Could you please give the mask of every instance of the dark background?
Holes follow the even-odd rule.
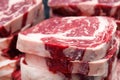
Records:
[[[45,11],[44,9],[45,13],[45,17],[46,19],[49,18],[49,8],[47,4],[48,0],[42,0],[44,5]]]

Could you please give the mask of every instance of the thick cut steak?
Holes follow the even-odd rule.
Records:
[[[90,61],[97,60],[103,58],[106,54],[107,50],[110,48],[112,40],[114,39],[116,28],[117,26],[115,22],[112,18],[104,17],[67,17],[61,18],[55,17],[57,18],[52,18],[44,21],[37,25],[31,28],[20,33],[19,34],[17,44],[17,49],[18,49],[22,52],[38,55],[44,57],[54,58],[59,59],[75,60]]]
[[[51,9],[51,16],[55,16],[53,15],[60,16],[102,16],[100,15],[105,16],[113,17],[118,20],[119,20],[120,14],[119,15],[120,11],[120,1],[118,0],[55,0],[57,1],[53,0],[49,0],[48,4]]]
[[[0,17],[0,37],[6,37],[10,35],[19,31],[26,26],[29,26],[37,22],[38,22],[39,19],[37,18],[40,18],[40,11],[43,5],[42,4],[42,0],[14,0],[16,1],[10,0],[0,0],[0,15],[3,15],[1,16]]]
[[[3,55],[13,58],[20,53],[16,48],[17,36],[18,32],[14,34],[12,34],[12,35],[8,37],[0,38],[0,52],[1,50],[4,54]],[[34,20],[34,24],[32,25],[36,25],[35,24],[39,22],[37,21],[40,21],[44,19],[44,6],[41,6],[41,7],[38,14],[37,15],[36,20]],[[21,32],[22,31],[26,29],[29,28],[29,25],[25,25],[25,27],[21,28]],[[31,18],[30,20],[32,20]],[[37,19],[37,17],[38,17],[38,18]],[[16,27],[17,27],[17,26],[16,25]]]
[[[4,56],[0,56],[0,79],[3,80],[11,80],[12,78],[12,74],[16,68],[16,61],[17,63],[18,59],[11,60],[5,57]],[[1,52],[0,54],[1,55]]]
[[[57,1],[52,0],[48,0],[48,4],[50,8],[50,15],[51,17],[58,16],[105,16],[114,17],[116,20],[118,26],[120,26],[120,1],[118,0],[55,0]],[[119,27],[118,29],[120,30]]]
[[[24,80],[64,80],[64,76],[60,73],[55,74],[49,71],[46,65],[44,65],[44,61],[42,61],[43,65],[42,63],[41,68],[35,68],[28,65],[24,63],[23,58],[21,60],[21,65],[20,63],[21,67],[21,79]],[[34,74],[32,73],[35,72]]]
[[[45,58],[35,55],[27,54],[26,52],[25,56],[26,54],[25,59],[26,63],[31,66],[37,68],[41,67],[41,66],[43,63],[44,60],[46,62],[44,63],[48,66],[49,70],[55,73],[57,72],[66,73],[78,73],[90,76],[104,76],[102,75],[106,76],[113,72],[114,68],[115,70],[116,62],[117,58],[116,58],[117,56],[119,44],[118,45],[118,40],[117,40],[115,41],[114,41],[111,47],[107,52],[107,55],[103,58],[99,60],[89,62],[79,61],[78,60],[72,61],[60,59],[55,59]],[[39,60],[39,64],[38,62]]]
[[[44,19],[44,7],[42,3],[42,0],[19,0],[15,1],[9,0],[4,0],[4,1],[2,0],[1,3],[3,2],[5,5],[2,7],[6,6],[6,9],[2,9],[2,8],[0,9],[0,13],[2,16],[0,18],[1,22],[0,23],[0,51],[1,51],[5,54],[1,54],[11,58],[13,58],[21,53],[16,49],[16,47],[17,35],[19,31],[22,31],[30,27],[32,26],[30,25],[34,25],[36,24],[42,20]],[[4,5],[2,4],[0,5],[0,6]]]
[[[76,74],[68,73],[64,74],[58,71],[55,73],[54,73],[50,71],[49,70],[49,69],[46,64],[44,59],[41,59],[40,63],[38,63],[42,65],[38,67],[37,67],[27,64],[22,60],[21,63],[21,76],[22,80],[112,80],[113,75],[107,76],[108,77],[102,76],[89,76],[80,74]],[[110,77],[111,79],[105,79],[109,77]],[[34,74],[32,73],[35,72]]]

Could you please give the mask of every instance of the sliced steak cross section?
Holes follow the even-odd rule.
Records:
[[[11,58],[13,58],[20,53],[16,48],[17,35],[19,31],[22,31],[30,27],[32,26],[30,25],[34,25],[36,24],[42,20],[44,19],[44,5],[42,4],[42,0],[19,0],[15,1],[11,0],[1,0],[0,7],[1,5],[0,14],[3,16],[0,16],[0,51],[3,51],[1,52],[5,54],[1,54],[3,55]],[[2,9],[5,7],[6,6],[6,9]],[[4,3],[5,5],[3,5]]]
[[[26,64],[24,63],[24,59],[22,59],[21,62],[21,79],[24,80],[57,80],[55,79],[60,80],[105,80],[105,77],[103,76],[89,76],[78,74],[73,74],[67,73],[69,74],[63,74],[59,72],[55,73],[49,71],[49,70],[44,63],[44,60],[42,63],[44,64],[40,64],[43,65],[38,68],[32,66],[28,64]],[[35,72],[35,74],[32,73]]]
[[[111,48],[107,51],[107,55],[103,58],[99,60],[87,62],[75,60],[73,61],[69,60],[57,59],[46,58],[39,56],[26,53],[25,56],[26,54],[25,59],[26,63],[31,66],[37,68],[39,68],[43,65],[41,64],[45,65],[43,64],[47,65],[47,66],[51,72],[57,73],[55,72],[60,72],[64,74],[65,73],[79,74],[79,73],[84,75],[91,76],[103,76],[105,77],[114,72],[113,70],[115,69],[117,57],[119,44],[118,43],[118,39],[114,41],[113,42]],[[39,64],[38,62],[39,60]]]
[[[10,59],[1,55],[4,53],[0,52],[0,79],[5,80],[11,80],[12,78],[12,74],[16,68],[16,63],[17,63],[19,59],[18,58],[14,59]]]
[[[120,10],[119,11],[120,7],[120,1],[118,0],[58,0],[56,1],[52,0],[48,0],[48,4],[51,9],[51,16],[106,16],[113,17],[118,20],[120,20],[119,16],[120,16],[119,14]]]
[[[0,37],[8,37],[8,36],[21,30],[23,27],[28,26],[29,26],[35,23],[36,20],[40,20],[36,17],[39,17],[39,15],[38,15],[40,11],[40,10],[42,7],[42,0],[15,0],[17,1],[9,0],[1,0],[0,3],[1,1],[0,6],[0,15],[3,15],[1,16],[0,17]]]
[[[115,22],[112,18],[104,17],[68,17],[60,18],[56,17],[58,18],[53,18],[46,20],[35,26],[31,28],[20,33],[19,34],[17,44],[17,49],[18,49],[22,52],[38,55],[44,57],[54,58],[59,59],[75,60],[90,61],[97,60],[103,58],[106,54],[108,49],[110,48],[111,42],[114,39],[115,35],[114,36],[116,29],[117,26]]]
[[[48,0],[48,4],[50,8],[50,15],[51,17],[58,16],[106,16],[113,17],[115,18],[118,25],[119,26],[120,26],[120,1],[118,0],[58,0],[56,1],[52,0]],[[117,28],[119,29],[119,27]]]

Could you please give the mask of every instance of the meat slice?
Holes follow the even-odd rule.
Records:
[[[61,74],[60,73],[56,74],[52,73],[53,72],[48,71],[46,64],[45,66],[44,64],[44,60],[43,63],[42,61],[43,65],[40,66],[42,67],[38,68],[40,69],[32,67],[24,63],[23,58],[21,60],[21,79],[24,80],[58,80],[56,79],[60,80],[64,80],[64,76]],[[34,75],[33,73],[34,71]]]
[[[0,71],[0,78],[3,77],[9,77],[9,79],[11,79],[11,75],[15,68],[15,62],[17,61],[13,60],[5,60],[0,62],[1,63],[0,68],[1,68]]]
[[[58,71],[55,73],[51,71],[50,71],[45,62],[45,59],[39,58],[40,62],[39,60],[39,64],[38,61],[32,64],[38,63],[37,64],[41,65],[38,67],[39,66],[28,64],[30,63],[27,64],[24,62],[21,63],[21,74],[22,80],[57,80],[55,79],[60,80],[113,80],[111,78],[115,77],[112,75],[108,76],[110,75],[106,76],[105,75],[99,76],[89,76],[80,74],[66,73],[62,73]],[[35,60],[33,59],[35,58],[31,57],[32,60]],[[34,74],[32,73],[35,72]],[[114,75],[114,72],[113,73]]]
[[[51,76],[53,74],[55,73],[50,73],[51,75],[50,76],[46,74],[48,74],[50,72],[46,70],[48,69],[43,69],[44,67],[43,66],[40,68],[31,67],[30,65],[23,63],[25,62],[22,63],[21,61],[21,66],[22,64],[21,68],[22,76],[22,80],[31,80],[29,79],[34,80],[43,80],[44,77],[44,80],[54,80],[55,79],[56,80],[56,77]],[[69,74],[66,74],[67,78],[67,79],[65,77],[65,73],[64,75],[60,73],[57,74],[55,74],[60,76],[58,78],[57,76],[57,80],[105,80],[106,79],[102,79],[104,78],[99,76],[93,77],[94,76],[91,77],[79,74],[71,74],[73,75]],[[108,80],[119,80],[120,79],[119,75],[120,73],[119,64],[120,66],[120,61],[117,61],[117,66],[115,72],[112,74],[115,74],[111,76],[114,77]],[[36,74],[33,74],[34,71]],[[48,78],[46,78],[46,75],[47,75]],[[68,79],[69,78],[71,79]]]
[[[4,38],[0,38],[0,50],[2,50],[8,48],[10,43],[11,43],[11,41],[13,38],[13,36],[11,36]]]
[[[116,20],[117,25],[120,27],[120,17],[119,19],[120,13],[119,15],[120,11],[120,1],[118,0],[58,0],[56,1],[52,0],[48,0],[48,4],[50,8],[50,15],[51,17],[60,16],[105,16],[114,17]],[[119,29],[120,31],[120,28],[118,28]]]
[[[113,43],[111,47],[108,51],[106,56],[102,59],[94,61],[89,62],[79,61],[78,60],[72,61],[60,59],[55,59],[45,58],[35,55],[27,54],[26,52],[25,60],[27,64],[33,67],[37,68],[41,67],[42,63],[44,65],[45,63],[48,66],[49,70],[55,73],[57,72],[68,73],[72,73],[74,74],[79,73],[84,75],[93,76],[104,76],[102,75],[106,76],[109,74],[107,73],[112,73],[115,68],[116,64],[117,56],[119,44],[118,45],[118,40],[117,40],[114,42]],[[45,61],[44,64],[43,63],[43,61]],[[39,64],[38,62],[39,60]]]
[[[3,80],[11,80],[12,78],[12,74],[16,68],[16,62],[19,60],[17,59],[11,60],[5,57],[1,56],[1,52],[0,54],[0,79]]]
[[[40,16],[41,12],[40,14],[40,11],[43,5],[42,4],[42,0],[15,0],[17,1],[9,0],[1,0],[0,7],[0,15],[3,15],[1,16],[0,17],[0,38],[7,37],[14,33],[15,33],[21,30],[23,27],[32,25],[33,24],[37,22],[41,19]]]
[[[42,57],[46,57],[60,59],[73,60],[92,61],[100,59],[104,57],[105,57],[107,50],[110,48],[112,40],[114,39],[115,35],[116,28],[117,26],[115,22],[112,18],[104,17],[67,17],[61,18],[55,17],[57,18],[52,18],[44,21],[37,25],[31,28],[20,33],[19,34],[17,44],[17,49],[18,49],[22,52],[38,55]]]
[[[0,22],[0,51],[1,51],[5,54],[1,54],[8,57],[13,58],[20,54],[20,53],[16,48],[17,35],[19,31],[22,31],[30,27],[32,26],[30,25],[34,25],[36,24],[42,20],[44,19],[44,7],[42,3],[42,0],[27,0],[29,1],[25,0],[18,0],[17,2],[15,1],[9,0],[5,0],[3,1],[1,1],[1,3],[4,2],[4,5],[5,3],[7,7],[8,5],[8,8],[6,7],[8,9],[4,10],[0,10],[0,14],[3,16],[0,17],[1,21],[4,17],[5,19],[5,20]],[[11,19],[10,20],[6,20],[10,17],[8,16],[11,16]],[[4,27],[3,29],[3,24],[4,25],[7,25],[5,26]],[[10,35],[9,33],[10,31]],[[15,12],[12,12],[13,11]],[[8,14],[9,13],[11,14]],[[5,21],[7,22],[4,22]]]
[[[10,36],[2,38],[0,38],[0,51],[1,51],[5,54],[2,54],[8,57],[13,58],[19,55],[20,53],[16,48],[17,36],[18,32],[15,33]],[[37,14],[37,16],[33,23],[31,24],[34,25],[38,23],[38,22],[44,19],[44,6],[42,5],[39,11],[40,12],[37,12],[36,16]],[[25,25],[22,29],[21,27],[21,31],[22,31],[30,27],[30,25]],[[28,20],[32,20],[34,19],[30,19]],[[31,13],[31,15],[32,15],[32,14]],[[17,27],[17,26],[16,25],[16,27]]]
[[[120,13],[120,1],[118,0],[55,0],[57,1],[52,0],[48,0],[48,4],[51,9],[51,16],[106,16],[113,17],[117,20],[120,20],[119,15],[120,17],[119,11]]]

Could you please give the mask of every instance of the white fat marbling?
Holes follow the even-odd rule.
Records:
[[[33,67],[32,68],[29,64],[27,65],[23,63],[23,58],[21,61],[21,76],[22,80],[64,80],[65,76],[60,73],[53,73],[49,71],[46,67],[40,66],[39,68]],[[39,63],[42,65],[45,65],[41,63]],[[34,75],[33,73],[34,71]]]
[[[44,43],[40,40],[38,41],[37,39],[35,42],[33,41],[34,37],[26,37],[25,35],[19,34],[19,37],[17,43],[17,49],[18,49],[23,52],[25,51],[26,53],[35,54],[46,57],[51,57],[49,52],[45,49],[45,47]],[[29,40],[29,41],[28,42],[28,40]]]

